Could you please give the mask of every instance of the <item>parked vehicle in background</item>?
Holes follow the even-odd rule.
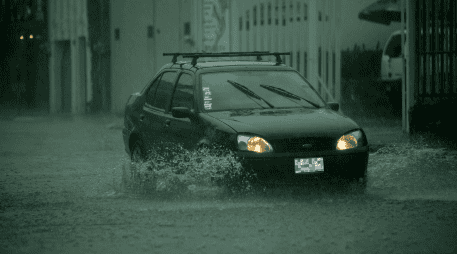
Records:
[[[384,46],[381,63],[381,80],[386,86],[387,91],[391,91],[392,87],[401,87],[401,82],[403,73],[403,69],[401,39],[401,30],[396,30],[398,31],[393,32],[387,41],[385,46]],[[405,42],[406,40],[406,34],[405,36]]]

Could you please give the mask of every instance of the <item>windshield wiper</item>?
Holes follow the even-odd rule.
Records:
[[[311,104],[312,105],[317,108],[320,108],[320,106],[300,96],[294,94],[281,88],[275,87],[276,86],[265,85],[261,84],[260,86],[266,89],[276,93],[284,96],[290,98],[297,100],[304,100]]]
[[[270,103],[266,101],[251,90],[245,86],[240,84],[236,82],[231,80],[227,80],[228,84],[229,83],[242,92],[249,96],[257,99],[262,101],[272,108],[274,108],[274,106]],[[259,105],[261,106],[260,103]]]

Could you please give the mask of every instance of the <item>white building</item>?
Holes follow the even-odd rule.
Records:
[[[49,72],[49,97],[50,113],[66,112],[76,114],[80,114],[90,112],[90,107],[95,105],[101,109],[109,110],[110,71],[109,36],[110,38],[109,0],[88,1],[84,0],[48,0],[47,4],[48,18],[48,35],[50,47]]]
[[[142,89],[163,64],[170,62],[170,57],[163,57],[161,53],[172,52],[230,51],[280,51],[292,52],[291,56],[285,59],[286,64],[296,69],[308,79],[327,101],[340,102],[340,74],[341,66],[340,55],[342,38],[352,35],[341,31],[351,31],[348,27],[355,24],[347,23],[340,13],[345,13],[352,0],[138,0],[134,1],[120,0],[100,0],[96,1],[74,0],[48,0],[49,35],[51,47],[50,70],[50,112],[68,111],[74,113],[87,112],[86,105],[99,101],[97,106],[106,108],[115,113],[122,113],[126,101],[129,95]],[[401,27],[407,29],[408,47],[403,57],[406,62],[402,90],[403,116],[403,131],[410,132],[410,108],[416,104],[431,104],[437,101],[457,101],[457,43],[457,2],[452,0],[399,0],[403,11]],[[368,0],[356,0],[361,3],[360,10],[365,7]]]
[[[286,58],[285,62],[308,78],[328,101],[339,101],[340,93],[340,29],[341,19],[340,15],[341,0],[303,0],[299,1],[283,0],[270,1],[262,0],[241,1],[215,0],[193,0],[189,1],[171,0],[139,0],[134,2],[117,0],[111,2],[111,25],[113,34],[111,38],[112,112],[122,112],[128,95],[143,88],[161,66],[171,61],[170,57],[163,57],[161,53],[178,52],[270,51],[291,52],[291,56]]]

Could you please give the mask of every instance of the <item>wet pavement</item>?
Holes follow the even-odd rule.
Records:
[[[122,188],[122,171],[129,162],[123,148],[120,117],[98,115],[90,116],[22,117],[0,121],[0,198],[0,253],[302,253],[457,253],[457,217],[457,154],[453,151],[435,148],[402,146],[402,142],[397,143],[397,148],[381,149],[370,155],[368,184],[365,194],[358,191],[341,191],[330,184],[298,188],[274,187],[240,196],[225,196],[220,188],[198,186],[182,195],[174,194],[158,197],[151,194],[132,193]]]

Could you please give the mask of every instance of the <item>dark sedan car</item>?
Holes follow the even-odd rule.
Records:
[[[172,53],[163,55],[173,55],[172,63],[165,65],[142,91],[131,95],[125,108],[125,126],[123,130],[125,149],[133,161],[146,158],[147,153],[154,145],[164,141],[173,144],[179,144],[188,149],[197,149],[203,147],[222,146],[233,151],[242,162],[244,167],[254,170],[261,181],[291,182],[312,176],[336,176],[343,179],[366,179],[368,159],[368,143],[364,132],[355,122],[338,112],[340,106],[336,103],[328,103],[323,100],[306,79],[293,69],[282,64],[280,56],[288,53],[250,52],[237,53]],[[222,58],[228,56],[257,56],[257,61],[196,61],[202,57],[217,57]],[[276,62],[261,61],[261,57],[267,55],[276,55]],[[185,58],[193,58],[191,62],[177,62],[176,59],[180,54]]]

